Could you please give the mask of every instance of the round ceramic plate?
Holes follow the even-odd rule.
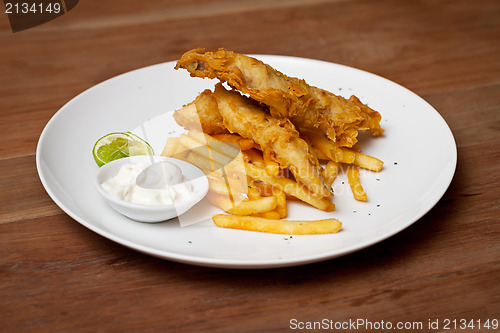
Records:
[[[380,172],[360,171],[360,178],[368,196],[368,202],[358,202],[354,200],[344,173],[340,174],[334,185],[336,211],[326,213],[299,202],[289,202],[288,219],[318,219],[333,217],[343,222],[342,230],[338,234],[291,236],[218,228],[214,225],[209,216],[220,211],[203,200],[180,218],[157,224],[138,223],[121,216],[105,203],[93,187],[93,178],[98,169],[91,152],[95,141],[105,134],[118,131],[133,131],[150,142],[156,154],[160,154],[167,138],[184,132],[172,119],[172,111],[190,102],[203,90],[214,86],[214,80],[191,78],[185,70],[174,70],[174,61],[140,69],[112,78],[85,91],[63,106],[46,125],[39,140],[36,159],[39,175],[45,189],[58,206],[79,223],[99,234],[118,243],[149,255],[180,262],[206,266],[234,268],[263,268],[289,266],[315,262],[341,256],[377,243],[405,229],[424,215],[438,202],[450,184],[455,170],[457,158],[455,141],[447,124],[435,109],[421,98],[402,86],[370,73],[341,65],[303,58],[265,55],[255,55],[260,59],[288,75],[303,78],[310,84],[347,97],[353,94],[383,115],[381,124],[385,131],[382,137],[360,136],[360,144],[364,153],[377,157],[386,163]]]

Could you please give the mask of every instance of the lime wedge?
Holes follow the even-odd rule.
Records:
[[[140,155],[153,155],[153,150],[149,144],[141,138],[134,134],[129,132],[114,132],[106,135],[97,140],[93,148],[93,156],[97,164],[101,166],[111,161],[125,157]]]

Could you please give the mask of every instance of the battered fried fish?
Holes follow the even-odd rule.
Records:
[[[177,62],[176,69],[184,68],[193,76],[205,78],[216,78],[269,107],[270,114],[277,118],[288,118],[299,128],[318,129],[324,133],[339,146],[352,147],[357,141],[358,131],[369,131],[374,135],[381,135],[383,131],[380,126],[381,117],[379,113],[365,105],[355,95],[347,99],[322,89],[308,85],[304,80],[284,75],[270,66],[256,59],[220,48],[217,52],[206,52],[201,47],[185,53]]]
[[[174,117],[184,127],[192,125],[198,118],[202,128],[222,129],[218,126],[211,126],[221,120],[225,129],[232,133],[236,133],[245,138],[251,139],[259,145],[264,153],[270,155],[279,163],[282,168],[288,168],[299,183],[303,184],[314,197],[322,198],[332,196],[330,189],[323,182],[321,176],[321,168],[317,159],[311,152],[307,143],[299,137],[299,133],[288,119],[276,119],[263,110],[259,104],[235,91],[228,91],[219,83],[213,93],[208,90],[204,91],[196,100],[187,107],[176,111]],[[192,110],[194,104],[196,111]]]
[[[218,134],[228,133],[228,132],[223,123],[222,117],[218,111],[217,101],[212,97],[213,92],[208,89],[200,94],[193,102],[174,112],[173,119],[180,125],[187,129],[195,129],[211,135]]]

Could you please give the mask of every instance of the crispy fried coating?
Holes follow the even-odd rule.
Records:
[[[381,117],[379,113],[365,105],[355,95],[347,99],[322,89],[308,85],[304,80],[287,76],[258,60],[247,56],[223,49],[213,52],[206,52],[201,47],[185,53],[177,62],[176,69],[184,68],[193,76],[205,78],[216,78],[256,100],[268,106],[270,114],[277,118],[289,118],[297,128],[318,129],[339,146],[352,147],[357,141],[358,131],[369,131],[374,135],[381,135],[383,131],[380,126]]]
[[[228,133],[228,132],[223,123],[223,119],[217,110],[217,102],[213,96],[211,90],[207,89],[199,95],[197,97],[193,102],[174,112],[173,117],[177,123],[187,129],[195,129],[211,135]]]
[[[228,91],[219,83],[212,94],[208,89],[200,95],[191,105],[195,105],[197,111],[193,111],[191,107],[181,109],[176,111],[175,119],[183,126],[192,126],[199,119],[203,128],[221,129],[217,126],[210,127],[215,119],[222,120],[223,126],[231,133],[236,133],[245,138],[250,139],[259,144],[264,154],[268,154],[279,163],[282,168],[288,168],[299,183],[303,184],[314,197],[321,198],[332,196],[330,189],[323,182],[321,176],[321,167],[316,157],[312,154],[308,145],[299,135],[293,124],[287,119],[278,119],[271,116],[256,102],[236,91]],[[189,117],[193,119],[188,121]]]

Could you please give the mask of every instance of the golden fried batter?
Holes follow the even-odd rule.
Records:
[[[282,168],[289,168],[297,181],[305,186],[313,196],[320,198],[332,196],[330,189],[324,185],[321,176],[321,168],[317,159],[310,151],[308,144],[302,139],[292,123],[287,119],[277,119],[265,112],[259,104],[235,91],[228,91],[219,83],[213,93],[208,90],[204,91],[195,101],[186,107],[176,111],[174,117],[179,124],[188,128],[193,128],[198,118],[202,128],[208,128],[219,130],[223,129],[219,125],[221,119],[225,129],[232,133],[236,133],[245,138],[251,139],[260,146],[264,154],[268,154],[279,163]],[[205,132],[210,135],[214,132]],[[196,110],[191,106],[195,105]]]
[[[252,98],[268,106],[270,114],[277,118],[289,118],[294,125],[300,128],[318,129],[324,133],[339,146],[352,147],[357,141],[358,131],[369,131],[374,135],[381,135],[383,131],[380,126],[381,115],[364,104],[354,95],[349,100],[325,90],[308,85],[304,80],[287,76],[258,60],[247,56],[220,48],[217,52],[206,52],[201,48],[186,52],[177,63],[176,69],[185,68],[193,76],[211,78],[217,78]]]

